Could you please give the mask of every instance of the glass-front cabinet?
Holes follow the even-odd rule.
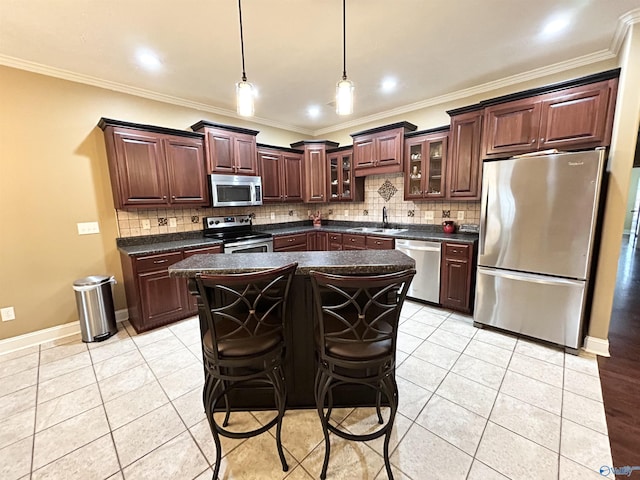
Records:
[[[329,197],[330,201],[350,201],[354,199],[353,192],[353,186],[352,149],[342,151],[328,154],[330,175],[329,176]]]
[[[445,180],[446,159],[448,132],[438,132],[413,136],[405,140],[405,187],[404,196],[405,200],[411,200],[431,198],[445,198]]]

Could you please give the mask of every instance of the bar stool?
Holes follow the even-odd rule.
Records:
[[[283,267],[245,274],[197,275],[196,282],[201,299],[207,327],[202,339],[205,371],[205,383],[203,393],[203,402],[216,448],[216,459],[213,478],[217,480],[221,461],[221,450],[220,435],[232,438],[247,438],[261,434],[277,424],[276,441],[278,452],[284,472],[288,470],[281,443],[282,420],[286,407],[286,388],[282,366],[285,353],[284,326],[288,293],[292,277],[297,267],[297,262]],[[239,386],[261,386],[267,385],[273,387],[277,415],[261,428],[245,432],[232,432],[226,429],[230,415],[229,392]],[[214,419],[215,406],[222,397],[225,403],[225,416],[221,427]]]
[[[325,438],[325,456],[320,478],[325,480],[330,454],[329,432],[351,441],[367,441],[384,436],[384,460],[388,478],[393,479],[389,459],[389,443],[398,403],[398,390],[395,378],[395,359],[397,332],[400,312],[409,286],[416,271],[412,269],[396,273],[372,276],[344,276],[310,272],[315,303],[316,343],[318,367],[315,380],[315,399]],[[333,388],[347,384],[356,384],[369,386],[376,391],[376,410],[379,424],[384,425],[370,434],[357,435],[344,431],[329,423],[333,406]],[[390,406],[389,419],[385,425],[381,412],[382,394]],[[328,400],[327,413],[324,407]]]

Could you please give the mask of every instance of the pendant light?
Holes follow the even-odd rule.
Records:
[[[338,115],[348,115],[353,113],[354,93],[354,83],[347,79],[346,68],[346,0],[343,0],[343,70],[342,79],[337,83],[336,90],[336,111]]]
[[[254,116],[254,97],[255,97],[253,85],[247,81],[245,69],[244,47],[243,36],[243,29],[241,3],[241,0],[238,0],[240,31],[241,48],[242,62],[242,81],[237,83],[236,86],[237,113],[242,116]]]

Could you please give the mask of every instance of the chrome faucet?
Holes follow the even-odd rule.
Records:
[[[389,224],[388,223],[388,219],[386,206],[383,206],[382,213],[382,218],[383,228],[388,228]]]

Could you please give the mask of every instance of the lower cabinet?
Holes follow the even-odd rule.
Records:
[[[284,235],[274,236],[273,241],[273,251],[276,252],[299,251],[307,251],[307,233],[300,233],[298,234]]]
[[[197,314],[197,307],[192,296],[188,293],[185,279],[170,277],[168,273],[168,268],[184,258],[197,253],[221,253],[221,246],[177,251],[137,257],[131,257],[125,254],[121,254],[128,308],[129,320],[136,332],[140,333]]]
[[[367,248],[366,243],[366,236],[358,234],[343,234],[342,237],[343,241],[342,244],[343,250],[363,250]]]
[[[440,302],[443,307],[465,312],[470,313],[472,309],[472,302],[473,284],[472,280],[473,266],[473,245],[455,243],[443,242],[442,246],[441,273]]]

